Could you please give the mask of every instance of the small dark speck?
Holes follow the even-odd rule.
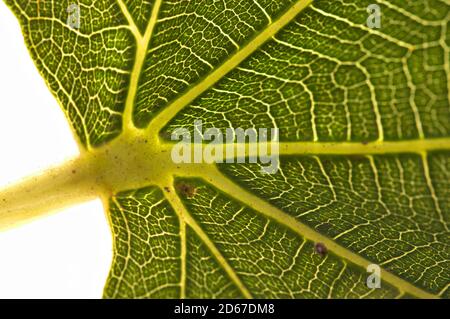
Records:
[[[367,145],[369,142],[370,141],[364,140],[360,143],[363,145]]]
[[[169,193],[170,191],[169,187],[166,186],[165,188],[164,186],[164,190]]]
[[[315,252],[321,256],[321,257],[325,257],[327,255],[328,251],[326,247],[323,243],[315,243],[314,248]]]
[[[147,138],[144,142],[145,142],[146,145],[148,142]]]
[[[177,189],[180,193],[188,198],[193,198],[196,193],[196,188],[192,185],[190,185],[186,183],[178,183],[180,184],[176,185]]]
[[[72,170],[72,174],[76,174],[76,170]]]
[[[171,133],[166,131],[161,131],[159,134],[161,138],[166,139],[170,139],[171,137]]]

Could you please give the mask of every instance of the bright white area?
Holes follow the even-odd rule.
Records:
[[[112,256],[112,240],[101,202],[97,200],[64,210],[21,227],[0,233],[0,298],[100,298],[109,269]],[[63,113],[35,67],[24,44],[23,37],[16,19],[4,3],[0,0],[0,187],[77,155],[78,149]]]

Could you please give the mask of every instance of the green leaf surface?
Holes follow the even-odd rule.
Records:
[[[160,0],[146,1],[112,0],[48,1],[5,0],[19,19],[32,58],[68,118],[83,153],[74,166],[86,182],[70,189],[88,187],[104,200],[114,240],[114,259],[104,293],[105,298],[376,298],[436,297],[450,298],[450,4],[449,0],[241,0]],[[194,120],[202,120],[204,128],[280,128],[279,171],[275,174],[263,174],[259,163],[174,164],[169,155],[173,144],[167,137],[178,127],[194,130]],[[381,28],[367,27],[368,5],[378,4],[382,12]],[[366,282],[370,263],[381,267],[381,288],[368,288]],[[80,27],[68,26],[68,8],[73,2],[80,7]],[[317,252],[317,243],[326,246],[327,253]]]

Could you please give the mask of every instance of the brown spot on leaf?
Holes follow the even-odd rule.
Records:
[[[325,257],[327,255],[328,251],[325,245],[324,244],[319,242],[320,243],[315,243],[314,247],[314,251],[322,257]]]
[[[169,187],[166,186],[165,188],[164,186],[164,190],[169,193],[170,191]]]
[[[159,135],[162,139],[169,140],[171,139],[171,133],[167,131],[161,131],[160,130]]]
[[[180,193],[188,198],[192,198],[196,193],[196,188],[192,185],[182,182],[176,185],[176,187]]]

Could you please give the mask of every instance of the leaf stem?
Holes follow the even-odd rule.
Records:
[[[26,178],[15,184],[6,187],[0,190],[0,230],[5,230],[35,219],[41,216],[50,214],[56,210],[67,207],[74,204],[94,199],[101,194],[100,184],[96,183],[96,178],[92,175],[96,172],[91,161],[84,156],[79,157],[68,161],[59,166],[51,168],[41,174]]]

